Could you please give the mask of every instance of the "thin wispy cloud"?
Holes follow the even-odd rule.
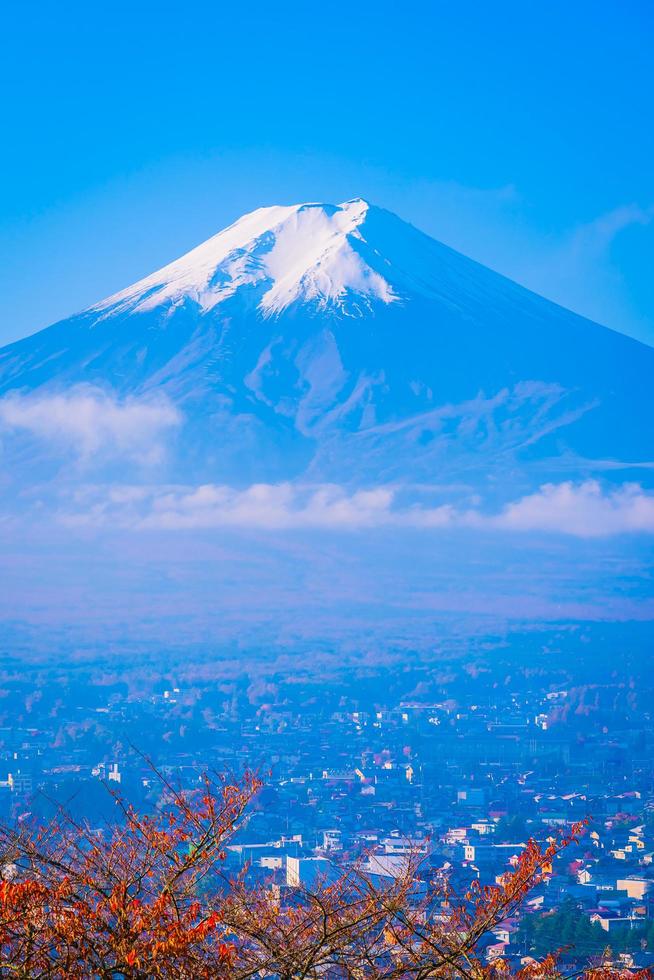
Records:
[[[651,249],[654,203],[627,201],[582,221],[544,233],[533,225],[533,202],[512,185],[482,189],[449,182],[412,181],[410,186],[395,189],[391,205],[434,236],[531,289],[598,322],[652,343],[652,324],[647,307],[640,310],[634,307],[628,279],[629,261],[616,260],[614,245],[623,241],[635,230],[650,227],[647,240]]]
[[[514,258],[514,266],[506,268],[507,273],[532,289],[598,322],[652,342],[652,326],[644,315],[632,309],[622,270],[614,263],[613,250],[616,241],[636,229],[651,226],[654,219],[654,205],[642,206],[636,203],[625,203],[598,215],[587,222],[578,224],[558,236],[534,241]]]

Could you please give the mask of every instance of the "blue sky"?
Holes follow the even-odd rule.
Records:
[[[364,196],[401,214],[431,234],[573,309],[654,344],[654,141],[651,58],[654,10],[649,2],[429,2],[267,3],[229,4],[196,0],[101,4],[26,2],[4,6],[0,36],[1,120],[4,146],[0,162],[0,266],[3,282],[0,342],[9,341],[80,309],[176,257],[247,210],[265,204]]]

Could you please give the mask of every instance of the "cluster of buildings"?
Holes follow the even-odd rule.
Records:
[[[529,837],[544,842],[586,820],[584,834],[561,853],[547,878],[530,894],[521,912],[486,938],[486,958],[501,956],[515,962],[563,944],[571,967],[608,954],[621,966],[634,969],[654,964],[654,722],[650,713],[651,693],[618,679],[597,685],[561,685],[561,671],[514,672],[498,680],[494,671],[453,662],[447,668],[393,676],[393,683],[321,680],[300,683],[292,672],[265,681],[196,679],[165,684],[158,677],[71,681],[58,674],[36,688],[24,677],[5,678],[0,693],[0,802],[2,820],[45,814],[58,798],[91,823],[104,819],[111,809],[107,784],[125,794],[138,807],[157,806],[160,789],[148,760],[167,776],[186,786],[196,786],[200,771],[259,772],[264,784],[227,853],[230,867],[245,868],[248,878],[288,893],[358,864],[382,883],[404,872],[407,860],[417,861],[416,880],[436,910],[442,894],[464,895],[473,879],[492,884],[512,869]]]

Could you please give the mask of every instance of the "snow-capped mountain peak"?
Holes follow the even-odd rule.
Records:
[[[654,452],[650,414],[654,350],[567,312],[445,246],[389,212],[356,198],[339,205],[313,203],[257,209],[166,267],[98,305],[0,351],[0,403],[5,396],[4,471],[35,455],[28,433],[61,417],[67,429],[83,427],[85,415],[115,417],[124,440],[123,418],[137,410],[147,433],[152,414],[174,422],[176,450],[168,456],[171,482],[236,483],[302,480],[354,485],[458,485],[514,494],[518,483],[527,492],[544,482],[623,471],[650,481]]]
[[[314,203],[260,208],[244,216],[227,228],[167,266],[98,304],[93,310],[100,312],[118,308],[135,312],[151,310],[167,302],[175,304],[190,299],[207,312],[239,292],[251,293],[262,315],[277,315],[297,301],[312,303],[320,310],[332,305],[345,313],[358,311],[376,302],[388,304],[398,300],[399,294],[387,278],[364,257],[362,246],[366,244],[366,220],[372,206],[359,197],[337,206]]]

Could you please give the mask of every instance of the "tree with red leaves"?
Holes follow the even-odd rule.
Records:
[[[153,816],[142,816],[117,797],[123,819],[102,836],[64,814],[42,830],[4,831],[4,879],[0,885],[0,963],[3,976],[72,978],[229,977],[235,946],[225,941],[219,910],[201,899],[202,886],[224,859],[224,846],[233,833],[259,782],[248,774],[240,784],[205,780],[201,793],[184,794],[165,784],[167,803]]]

